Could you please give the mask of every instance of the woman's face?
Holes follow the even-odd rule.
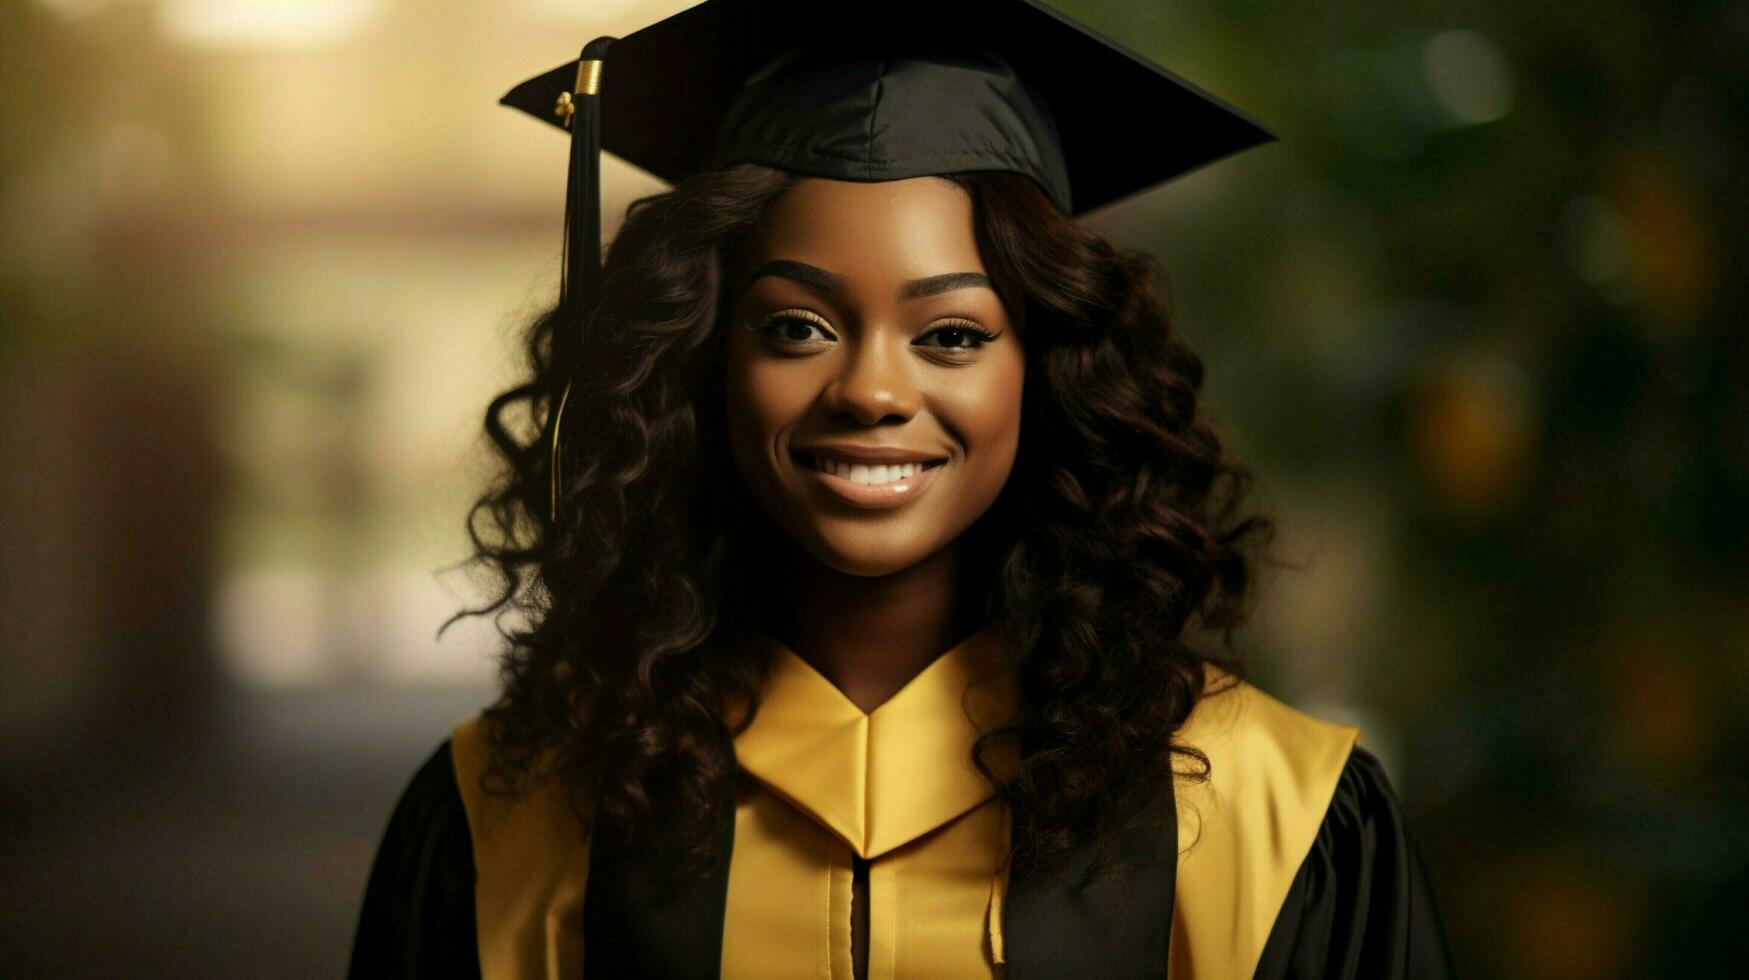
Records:
[[[909,568],[949,545],[992,505],[1010,474],[1018,446],[1024,359],[1016,324],[992,287],[975,243],[971,197],[963,188],[940,177],[878,182],[802,178],[786,193],[756,230],[732,273],[726,322],[727,420],[735,465],[765,510],[820,561],[844,573],[877,577]]]

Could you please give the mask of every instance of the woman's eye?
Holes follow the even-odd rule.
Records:
[[[803,344],[821,340],[834,340],[823,321],[796,313],[780,313],[767,316],[751,325],[751,329],[778,343],[787,344]],[[972,321],[952,321],[926,333],[917,343],[921,346],[956,352],[975,350],[996,339],[998,335],[984,329]]]
[[[780,314],[767,317],[758,323],[753,329],[785,342],[803,342],[819,339],[830,339],[823,336],[824,332],[822,325],[809,318],[790,314]],[[809,330],[823,334],[819,338],[810,334]]]
[[[935,329],[926,334],[926,338],[933,337],[942,338],[941,348],[951,350],[976,349],[995,339],[997,335],[985,330],[973,323],[968,322],[956,322]],[[929,343],[923,346],[937,346]]]

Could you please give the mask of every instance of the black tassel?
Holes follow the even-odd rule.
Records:
[[[600,82],[603,75],[607,50],[616,38],[604,35],[591,41],[581,51],[572,91],[561,93],[554,112],[566,117],[571,133],[565,209],[559,324],[580,324],[597,301],[601,273],[600,242],[601,222],[599,160],[601,149],[600,118]],[[556,522],[561,483],[559,428],[572,383],[568,379],[551,419],[550,518]],[[576,364],[581,350],[570,350],[572,344],[580,346],[582,337],[554,339],[554,356],[562,364]]]
[[[601,149],[599,84],[607,51],[615,38],[606,36],[594,39],[584,47],[579,58],[577,80],[570,95],[571,137],[566,203],[565,232],[561,304],[576,299],[585,310],[593,303],[600,275],[600,233],[601,223],[599,161]]]

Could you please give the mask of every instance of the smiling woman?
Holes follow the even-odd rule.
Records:
[[[948,179],[927,176],[895,181],[866,183],[803,178],[777,201],[740,258],[755,271],[731,277],[744,285],[730,311],[725,356],[728,428],[737,470],[789,537],[825,569],[808,569],[808,579],[830,572],[875,579],[903,573],[920,593],[953,594],[956,542],[992,505],[1008,480],[1019,444],[1026,359],[1020,335],[985,269],[978,245],[971,193]],[[879,464],[910,462],[912,472]]]
[[[1018,330],[984,266],[971,191],[947,178],[926,176],[884,183],[802,178],[776,201],[739,254],[730,282],[744,284],[728,311],[724,365],[729,442],[739,474],[788,539],[800,545],[790,577],[804,584],[794,619],[782,629],[856,705],[870,710],[895,692],[969,625],[953,617],[965,532],[992,507],[1010,476],[1019,444],[1026,360]]]
[[[1248,480],[1199,407],[1202,367],[1156,293],[1157,263],[1078,226],[1077,212],[1247,144],[1237,114],[1028,0],[927,11],[943,45],[858,48],[780,45],[813,7],[715,0],[614,43],[645,128],[606,146],[658,171],[693,147],[671,191],[634,201],[599,274],[531,327],[528,380],[495,399],[486,421],[507,473],[472,512],[478,558],[503,577],[494,611],[516,611],[500,697],[436,749],[395,811],[371,875],[354,951],[355,976],[1026,977],[1444,976],[1447,967],[1436,915],[1387,779],[1352,727],[1312,719],[1253,688],[1222,643],[1242,620],[1253,547],[1268,540],[1271,521],[1242,511]],[[1188,158],[1143,160],[1066,113],[1084,85],[1104,91],[1131,84],[1208,131]],[[574,110],[573,161],[591,150],[588,57],[525,85],[530,111]],[[733,105],[674,89],[713,64]],[[543,428],[517,436],[511,410],[526,404]]]

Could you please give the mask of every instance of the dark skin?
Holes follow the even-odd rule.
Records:
[[[777,203],[735,264],[727,323],[727,410],[734,463],[755,498],[789,535],[787,574],[779,584],[792,615],[768,627],[865,712],[872,712],[944,652],[983,624],[961,569],[961,535],[992,505],[1009,476],[1018,446],[1024,357],[1017,323],[994,290],[976,245],[971,197],[958,185],[935,176],[880,182],[803,178]],[[846,500],[793,447],[819,447],[823,442],[901,448],[944,460],[929,478],[902,477],[894,482],[920,488],[879,509]],[[882,482],[878,470],[858,481]]]

